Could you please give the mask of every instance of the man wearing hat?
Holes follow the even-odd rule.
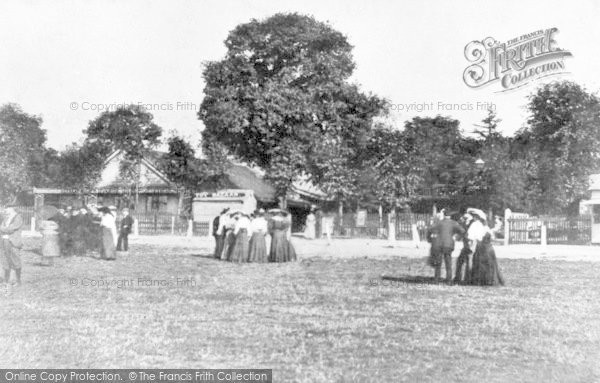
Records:
[[[129,209],[125,207],[122,211],[123,217],[120,222],[120,227],[117,245],[117,251],[122,251],[122,248],[126,253],[128,250],[128,236],[131,232],[134,223],[132,218],[129,214]]]
[[[446,282],[452,283],[452,260],[451,256],[455,246],[454,235],[464,236],[465,231],[457,222],[451,219],[451,213],[444,210],[444,218],[438,222],[428,230],[427,236],[428,240],[431,244],[430,264],[434,267],[435,273],[435,281],[438,282],[441,275],[441,268],[442,258],[445,265],[446,275]]]
[[[19,250],[22,246],[21,231],[23,224],[22,216],[16,212],[14,205],[10,205],[5,208],[4,214],[4,218],[0,224],[0,264],[4,271],[4,282],[8,283],[10,279],[11,270],[15,270],[17,284],[21,285],[21,271],[22,265]]]

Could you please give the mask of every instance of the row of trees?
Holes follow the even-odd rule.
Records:
[[[60,153],[53,149],[46,147],[46,132],[42,127],[42,117],[27,114],[16,104],[8,104],[0,107],[0,187],[1,203],[11,202],[17,197],[26,193],[32,186],[61,188],[79,190],[83,192],[94,188],[100,177],[104,162],[110,154],[116,150],[122,150],[123,156],[120,167],[120,176],[130,187],[129,199],[137,198],[137,188],[140,182],[140,166],[142,158],[152,158],[156,160],[156,165],[163,170],[179,189],[182,195],[186,191],[195,189],[200,186],[218,188],[227,165],[227,156],[225,150],[219,145],[212,146],[204,159],[198,158],[192,145],[179,136],[173,134],[167,138],[168,153],[151,153],[161,142],[163,129],[154,122],[152,114],[137,106],[133,105],[103,113],[89,123],[88,127],[84,130],[85,138],[81,144],[73,143]]]
[[[447,198],[460,205],[471,205],[498,210],[508,207],[535,213],[560,213],[576,211],[578,201],[585,196],[589,174],[600,171],[600,103],[597,97],[573,82],[558,82],[544,85],[530,96],[528,107],[530,116],[525,127],[512,137],[505,137],[498,130],[499,119],[492,109],[472,135],[465,135],[458,121],[449,117],[416,117],[399,127],[388,124],[386,100],[363,92],[349,80],[353,72],[352,48],[344,35],[311,17],[295,14],[279,14],[262,21],[253,20],[234,29],[225,42],[227,53],[223,60],[205,63],[205,96],[198,116],[204,123],[202,146],[206,156],[200,159],[190,143],[175,134],[167,138],[168,153],[160,155],[159,165],[182,192],[206,188],[217,188],[224,178],[228,154],[261,167],[285,205],[285,197],[295,179],[308,177],[341,206],[345,203],[368,202],[392,208],[414,204],[428,188],[442,189]],[[0,190],[3,196],[13,195],[34,185],[82,189],[90,188],[98,181],[104,159],[115,149],[123,150],[122,176],[130,181],[133,193],[138,185],[141,158],[161,142],[163,129],[154,122],[151,114],[136,106],[105,112],[89,123],[83,143],[70,145],[61,153],[45,147],[46,135],[40,118],[23,112],[18,106],[10,104],[0,108]],[[474,166],[476,158],[483,160],[483,167]]]
[[[308,176],[333,198],[341,202],[368,201],[384,204],[389,208],[414,202],[425,188],[443,186],[447,196],[460,203],[498,209],[510,208],[538,213],[555,213],[573,209],[585,194],[589,174],[598,171],[600,147],[598,98],[571,82],[554,83],[542,86],[529,100],[530,118],[527,125],[513,137],[505,137],[496,130],[499,120],[492,110],[476,131],[478,137],[464,136],[457,121],[448,117],[414,118],[402,127],[389,126],[379,119],[386,114],[386,102],[377,96],[363,93],[349,80],[355,66],[352,57],[352,48],[344,35],[311,17],[295,14],[278,14],[262,21],[253,20],[234,29],[225,41],[227,52],[222,60],[207,63],[204,71],[205,95],[198,117],[204,122],[203,144],[206,149],[216,144],[223,145],[233,154],[264,169],[283,198],[296,178]],[[483,169],[473,166],[476,159],[483,159]]]

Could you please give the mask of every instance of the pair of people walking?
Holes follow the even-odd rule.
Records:
[[[427,238],[431,245],[428,262],[434,269],[434,277],[436,282],[440,281],[442,261],[445,266],[446,282],[451,284],[453,282],[480,285],[503,285],[504,281],[500,272],[491,240],[491,234],[485,223],[486,215],[481,210],[470,208],[462,219],[462,225],[452,219],[449,212],[444,212],[444,217],[428,230]],[[455,247],[455,236],[463,239],[463,248],[458,258],[455,276],[452,280],[452,253]]]

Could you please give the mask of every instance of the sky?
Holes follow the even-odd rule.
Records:
[[[198,144],[203,126],[196,114],[203,97],[202,63],[223,58],[225,53],[224,40],[233,28],[252,19],[264,19],[278,12],[295,12],[311,15],[345,34],[352,45],[356,69],[350,81],[360,85],[362,90],[386,98],[391,106],[390,122],[400,127],[414,116],[444,115],[458,119],[464,132],[470,132],[485,116],[490,105],[501,119],[500,130],[510,136],[527,121],[527,97],[542,83],[561,79],[576,81],[592,92],[600,90],[600,27],[600,1],[586,0],[573,2],[544,0],[526,1],[425,1],[347,0],[257,1],[247,0],[167,1],[59,0],[55,1],[3,0],[0,4],[0,104],[17,103],[28,113],[42,116],[49,146],[60,150],[70,143],[83,141],[83,130],[103,109],[125,103],[143,104],[151,111],[167,136],[172,130]],[[465,45],[491,36],[502,43],[535,31],[556,27],[555,45],[573,54],[564,60],[564,74],[535,80],[520,88],[504,92],[499,82],[480,88],[467,87],[462,74],[470,64],[465,57]]]

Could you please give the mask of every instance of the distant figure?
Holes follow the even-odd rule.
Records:
[[[316,238],[318,239],[322,237],[322,233],[323,231],[322,226],[322,222],[323,214],[321,209],[316,207],[315,212],[315,230]]]
[[[224,241],[224,235],[222,231],[222,228],[220,224],[222,218],[229,210],[229,208],[226,208],[221,211],[220,215],[216,216],[213,220],[213,232],[212,234],[215,239],[215,249],[213,254],[214,258],[220,258],[223,247]]]
[[[23,224],[22,216],[16,212],[14,205],[10,205],[5,208],[4,217],[1,221],[0,226],[0,232],[1,236],[0,243],[0,263],[4,272],[4,283],[9,283],[10,280],[11,270],[15,270],[17,285],[21,285],[21,276],[22,264],[19,250],[22,246],[21,231]]]
[[[494,239],[503,237],[503,222],[501,217],[497,215],[495,217],[494,225],[491,231]]]
[[[327,245],[331,245],[333,231],[334,229],[334,216],[328,214],[327,216],[323,216],[322,219],[322,234],[326,234],[325,235],[327,239]]]
[[[441,276],[441,264],[443,259],[446,272],[446,283],[452,283],[452,258],[451,256],[455,246],[454,235],[464,236],[465,231],[457,222],[451,219],[450,214],[443,209],[444,214],[444,218],[438,222],[428,230],[427,239],[431,244],[429,264],[434,267],[434,278],[437,283]]]
[[[272,237],[269,256],[269,262],[284,262],[295,261],[297,258],[294,247],[288,239],[287,233],[290,225],[289,213],[279,210],[277,210],[269,221],[269,231]]]
[[[310,239],[315,239],[316,235],[316,217],[313,210],[311,210],[307,216],[306,218],[305,225],[305,229],[304,234],[305,238]]]
[[[255,218],[252,221],[250,227],[251,236],[249,246],[249,262],[264,263],[268,261],[268,257],[266,245],[266,237],[268,230],[268,225],[267,220],[264,218],[265,212],[262,208],[256,214]]]
[[[468,231],[470,226],[473,222],[473,217],[467,213],[462,216],[460,220],[461,225],[467,234],[463,236],[463,246],[457,260],[456,267],[454,282],[459,283],[463,281],[463,274],[467,280],[470,274],[470,270],[468,261],[471,254],[471,250],[469,246]],[[463,272],[463,267],[464,269],[464,275]]]
[[[116,253],[115,249],[117,238],[117,234],[115,220],[109,209],[105,207],[101,207],[103,208],[98,209],[102,214],[100,225],[102,229],[102,251],[101,258],[107,260],[116,260]]]
[[[133,219],[129,214],[129,209],[125,208],[122,211],[123,218],[121,219],[120,226],[119,235],[117,243],[117,251],[122,251],[122,248],[126,253],[128,250],[128,236],[131,232],[134,223]]]
[[[248,233],[250,226],[250,221],[248,215],[241,212],[235,215],[235,222],[233,232],[235,239],[234,244],[231,251],[230,261],[240,263],[244,263],[248,261],[248,248],[249,250],[248,241]]]
[[[72,242],[74,255],[79,256],[84,256],[86,253],[86,233],[87,235],[86,229],[87,211],[85,208],[81,208],[73,212],[75,214],[73,217]]]

